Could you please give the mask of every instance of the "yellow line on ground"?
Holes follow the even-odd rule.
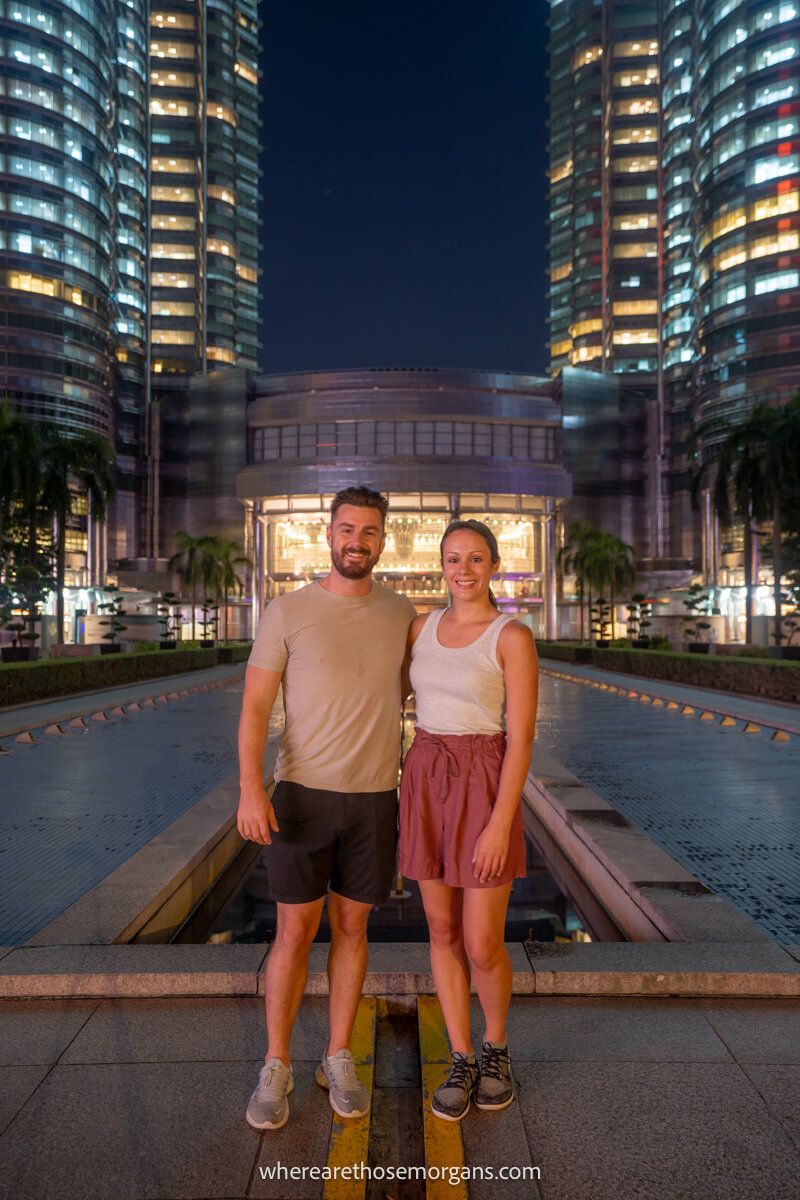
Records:
[[[434,1116],[430,1108],[430,1100],[435,1090],[445,1078],[451,1059],[444,1021],[438,999],[431,996],[418,996],[417,1003],[422,1083],[423,1123],[426,1168],[444,1168],[444,1178],[426,1180],[426,1200],[469,1200],[466,1182],[461,1181],[452,1186],[448,1180],[447,1170],[458,1169],[460,1173],[464,1165],[464,1148],[459,1123],[445,1122]]]
[[[716,718],[714,713],[710,711],[706,710],[701,713],[700,719],[704,721],[715,721]]]
[[[370,1127],[370,1113],[356,1120],[346,1120],[333,1113],[327,1164],[328,1168],[345,1168],[368,1163]],[[365,997],[360,1001],[350,1045],[359,1077],[369,1090],[371,1099],[373,1094],[377,1003],[375,997]],[[324,1181],[323,1200],[364,1200],[367,1184],[366,1178],[357,1180],[345,1178],[333,1178]]]
[[[729,716],[724,716],[720,722],[721,727],[734,727],[737,725],[737,721],[733,718]]]
[[[782,743],[791,741],[791,738],[789,734],[782,730],[776,730],[771,737],[771,742],[778,742]]]
[[[743,732],[750,734],[759,733],[761,732],[761,726],[758,725],[752,722],[748,722],[744,727]]]

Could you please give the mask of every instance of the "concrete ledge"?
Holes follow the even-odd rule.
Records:
[[[613,807],[581,782],[548,754],[535,748],[523,795],[525,804],[626,938],[636,943],[681,942],[774,944],[770,936],[709,889]]]
[[[130,997],[237,996],[257,994],[259,974],[267,953],[266,945],[213,945],[22,947],[14,950],[0,962],[0,998],[68,998],[86,997],[109,998]]]
[[[800,997],[800,963],[776,944],[691,943],[560,943],[530,942],[526,947],[535,975],[535,995],[624,996],[675,996]]]

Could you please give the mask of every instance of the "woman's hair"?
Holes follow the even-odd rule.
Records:
[[[440,557],[443,562],[445,543],[450,535],[463,530],[476,533],[485,540],[489,550],[492,564],[498,562],[500,558],[499,549],[496,537],[489,527],[482,522],[474,519],[454,520],[448,525],[440,541]],[[494,593],[489,589],[489,599],[494,608],[498,607]]]

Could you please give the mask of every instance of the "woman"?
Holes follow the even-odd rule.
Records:
[[[531,631],[516,619],[499,615],[489,581],[500,565],[497,542],[489,527],[476,520],[451,522],[440,543],[443,573],[452,601],[451,607],[415,618],[409,633],[410,681],[416,695],[417,731],[404,767],[400,797],[400,870],[406,877],[418,880],[429,927],[431,966],[450,1041],[453,1062],[447,1078],[432,1097],[431,1110],[443,1120],[460,1121],[468,1112],[472,1098],[480,1109],[501,1110],[513,1102],[514,1090],[505,1027],[513,977],[504,939],[505,918],[513,878],[525,876],[525,845],[520,799],[531,756],[537,701],[538,664]],[[469,991],[473,977],[485,1019],[485,1036],[479,1065],[471,1044]]]

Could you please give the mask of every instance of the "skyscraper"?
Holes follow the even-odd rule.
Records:
[[[258,349],[258,24],[255,0],[173,0],[163,5],[138,0],[44,0],[35,6],[7,1],[0,15],[0,300],[6,316],[0,328],[0,395],[25,416],[56,421],[66,430],[94,429],[116,440],[120,485],[107,530],[110,559],[159,555],[158,514],[160,415],[163,397],[194,373],[229,366],[255,368]],[[71,549],[79,556],[87,547],[87,535],[76,531]]]
[[[734,419],[756,401],[783,402],[797,385],[800,243],[800,156],[797,138],[800,109],[798,3],[794,0],[550,0],[551,87],[550,348],[553,375],[570,365],[631,375],[646,395],[643,451],[649,533],[640,555],[696,557],[700,528],[689,505],[688,437],[709,418]],[[716,583],[719,565],[703,541],[705,570]]]

